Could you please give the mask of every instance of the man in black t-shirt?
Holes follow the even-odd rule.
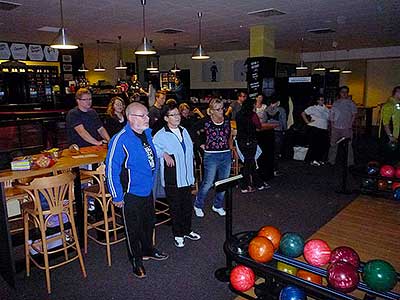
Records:
[[[92,96],[89,90],[85,88],[80,88],[75,95],[77,106],[69,111],[66,118],[68,137],[69,144],[75,144],[82,147],[97,145],[102,145],[104,141],[108,142],[110,139],[109,135],[103,125],[96,111],[91,108],[92,102]]]

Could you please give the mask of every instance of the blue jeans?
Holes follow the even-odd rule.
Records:
[[[204,167],[204,175],[198,191],[194,206],[198,208],[203,208],[205,199],[209,191],[213,186],[214,182],[217,181],[228,178],[230,174],[231,166],[231,152],[213,153],[204,153],[204,157],[203,161]],[[216,193],[214,201],[214,207],[219,208],[223,207],[224,201],[224,192]]]

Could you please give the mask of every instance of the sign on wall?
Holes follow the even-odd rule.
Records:
[[[30,44],[20,43],[16,43],[0,42],[0,59],[4,59],[6,60],[10,59],[19,60],[42,61],[58,61],[59,53],[58,49],[53,49],[46,45]]]
[[[25,44],[16,43],[12,43],[10,48],[13,59],[18,60],[26,60],[27,58],[27,48]]]
[[[204,62],[202,65],[202,80],[208,82],[218,82],[222,81],[222,62],[220,61],[207,61],[209,62]]]
[[[10,58],[11,54],[11,52],[9,48],[8,43],[2,42],[0,44],[0,59],[8,60]]]

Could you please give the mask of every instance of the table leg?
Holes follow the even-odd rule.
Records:
[[[15,265],[14,256],[9,225],[8,220],[8,216],[6,202],[4,182],[0,182],[0,201],[1,199],[0,208],[0,273],[6,282],[13,287],[15,287],[15,276],[16,272]]]
[[[74,194],[75,198],[76,216],[75,221],[77,229],[78,237],[81,248],[83,246],[84,228],[84,219],[83,206],[83,202],[81,184],[80,171],[79,167],[77,167],[72,169],[75,176],[74,183]]]

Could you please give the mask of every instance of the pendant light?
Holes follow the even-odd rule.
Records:
[[[76,49],[79,47],[77,45],[69,44],[67,41],[64,24],[63,11],[62,0],[60,0],[61,23],[61,27],[59,31],[59,33],[56,39],[56,43],[55,43],[49,46],[52,48],[56,49],[60,49],[71,50]]]
[[[341,73],[344,74],[351,74],[352,72],[352,70],[348,67],[346,68],[344,68]],[[349,50],[347,50],[347,58],[349,61]]]
[[[81,66],[78,70],[78,72],[89,72],[89,70],[85,65],[83,61]],[[83,45],[81,42],[80,46],[82,49],[82,56],[84,57],[83,49]]]
[[[197,48],[193,53],[191,58],[195,60],[205,60],[210,58],[210,56],[206,53],[201,44],[202,39],[201,32],[201,26],[202,16],[202,12],[198,12],[199,26],[199,44]]]
[[[141,0],[143,17],[143,42],[136,48],[135,53],[137,55],[153,55],[157,53],[149,41],[146,36],[145,17],[145,10],[146,0]]]
[[[303,53],[304,39],[303,37],[301,40],[302,41],[301,50],[301,56],[300,65],[296,66],[296,70],[307,70],[308,68],[305,64],[304,66],[304,62],[302,57]]]
[[[104,72],[106,70],[102,64],[101,65],[100,58],[100,52],[99,48],[100,42],[101,41],[97,40],[97,63],[94,69],[95,72]]]
[[[124,62],[122,58],[122,43],[121,41],[122,37],[120,36],[118,36],[119,44],[119,58],[118,65],[114,68],[117,70],[126,70],[127,68],[127,67]]]
[[[154,67],[153,61],[150,61],[150,65],[145,69],[148,71],[158,71],[158,69],[155,65]]]
[[[177,66],[176,59],[176,43],[174,43],[174,64],[171,70],[169,70],[173,73],[176,73],[181,71],[179,67]]]
[[[335,61],[332,68],[328,71],[330,72],[333,73],[340,73],[341,70],[340,69],[336,64],[336,59],[337,59],[336,55],[336,51],[337,45],[338,45],[336,41],[333,41],[332,46],[334,49],[334,61]]]
[[[320,63],[319,63],[314,67],[314,71],[326,71],[326,68],[322,65],[321,60],[322,62],[322,44],[320,41],[319,46],[320,53],[320,57],[319,59]]]

